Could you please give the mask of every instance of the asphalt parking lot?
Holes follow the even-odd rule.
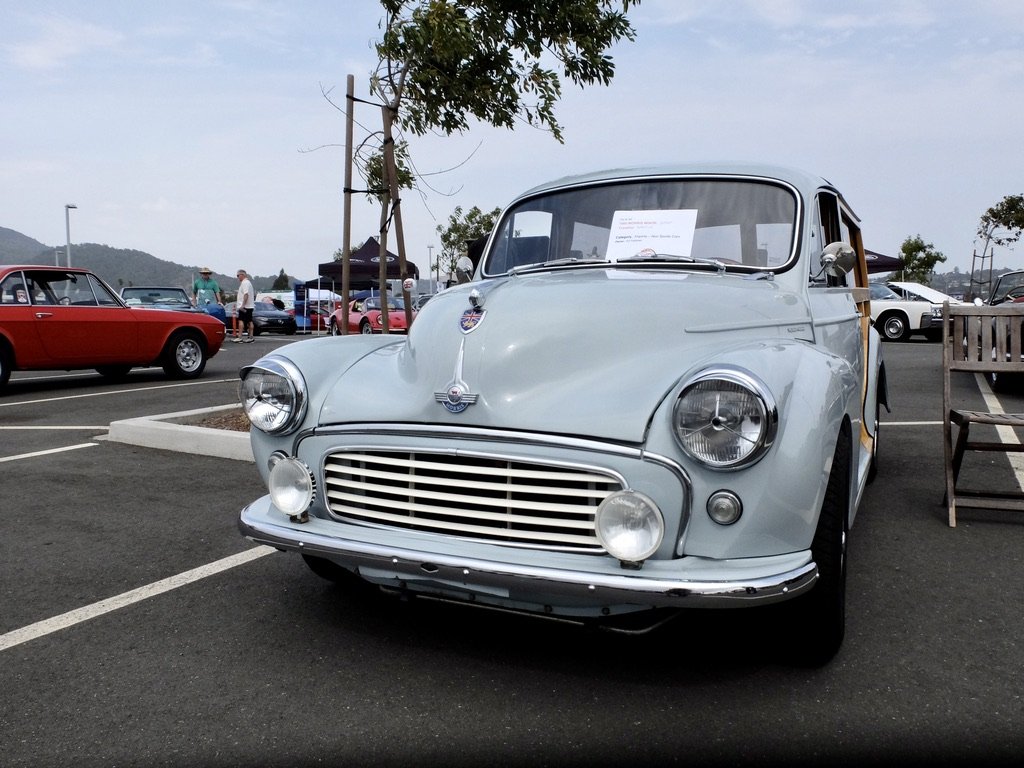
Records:
[[[264,491],[251,462],[100,440],[112,421],[233,403],[237,367],[292,339],[259,337],[253,345],[228,345],[198,382],[171,383],[156,372],[134,373],[124,385],[111,385],[93,374],[16,375],[0,400],[0,759],[3,766],[504,765],[913,763],[1018,764],[1024,751],[1024,616],[1018,601],[1024,582],[1024,520],[1005,513],[964,511],[956,529],[947,528],[942,498],[940,346],[922,341],[885,345],[893,412],[883,415],[882,464],[850,535],[847,639],[838,657],[820,670],[781,663],[772,642],[777,619],[770,611],[693,613],[651,636],[624,637],[419,601],[408,603],[344,591],[315,577],[298,558],[254,548],[236,532],[238,509]],[[1006,457],[994,456],[984,468],[994,482],[1015,482]],[[1024,410],[1024,398],[1005,397],[1005,410]]]

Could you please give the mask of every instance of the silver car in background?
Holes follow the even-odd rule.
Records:
[[[879,408],[887,402],[879,336],[871,324],[867,273],[858,219],[834,186],[819,177],[777,167],[701,165],[618,170],[564,179],[531,190],[507,206],[470,281],[438,293],[418,314],[408,336],[351,336],[303,341],[280,349],[241,370],[241,400],[253,426],[251,447],[269,492],[241,510],[240,531],[254,541],[300,554],[316,574],[339,581],[358,579],[395,591],[625,629],[647,628],[690,607],[742,608],[776,603],[789,650],[803,662],[822,664],[838,651],[844,635],[847,535],[876,462]]]

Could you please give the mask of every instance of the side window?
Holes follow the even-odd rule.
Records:
[[[40,272],[28,272],[25,276],[32,304],[53,305],[58,303],[58,297],[55,293],[50,281],[54,277],[54,273]],[[60,277],[60,272],[55,274]]]
[[[819,257],[825,246],[837,241],[849,241],[848,237],[844,237],[843,220],[840,211],[839,200],[835,194],[825,191],[819,191],[817,198],[817,203],[815,207],[814,236],[814,249],[810,255],[809,264],[810,275],[813,283],[823,285],[848,285],[854,283],[851,277],[846,275],[846,279],[827,278],[821,273]]]
[[[94,276],[90,274],[89,279],[97,303],[101,306],[118,306],[118,301],[105,285]]]
[[[19,272],[8,276],[0,285],[0,303],[9,304],[28,304],[28,292],[25,286],[22,274]]]
[[[543,263],[549,259],[550,255],[551,230],[553,225],[553,215],[545,211],[523,210],[506,219],[504,226],[497,239],[488,267],[492,272],[502,272],[520,266]]]

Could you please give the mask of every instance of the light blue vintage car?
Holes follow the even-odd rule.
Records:
[[[252,451],[270,492],[241,511],[240,528],[253,541],[301,554],[316,574],[341,581],[354,577],[392,590],[622,628],[647,627],[690,607],[776,606],[791,647],[808,663],[824,663],[838,651],[844,634],[846,537],[875,466],[880,405],[887,405],[879,336],[871,326],[864,249],[856,216],[830,182],[800,172],[763,166],[703,165],[617,170],[560,180],[528,191],[505,210],[470,281],[437,294],[420,312],[408,334],[311,339],[281,348],[241,370],[241,398],[252,425]]]

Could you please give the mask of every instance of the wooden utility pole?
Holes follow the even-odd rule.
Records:
[[[343,335],[348,333],[348,321],[350,286],[351,222],[352,173],[354,152],[353,145],[354,105],[354,76],[350,74],[347,78],[346,101],[345,160],[343,202],[342,284],[342,319],[340,331]]]

